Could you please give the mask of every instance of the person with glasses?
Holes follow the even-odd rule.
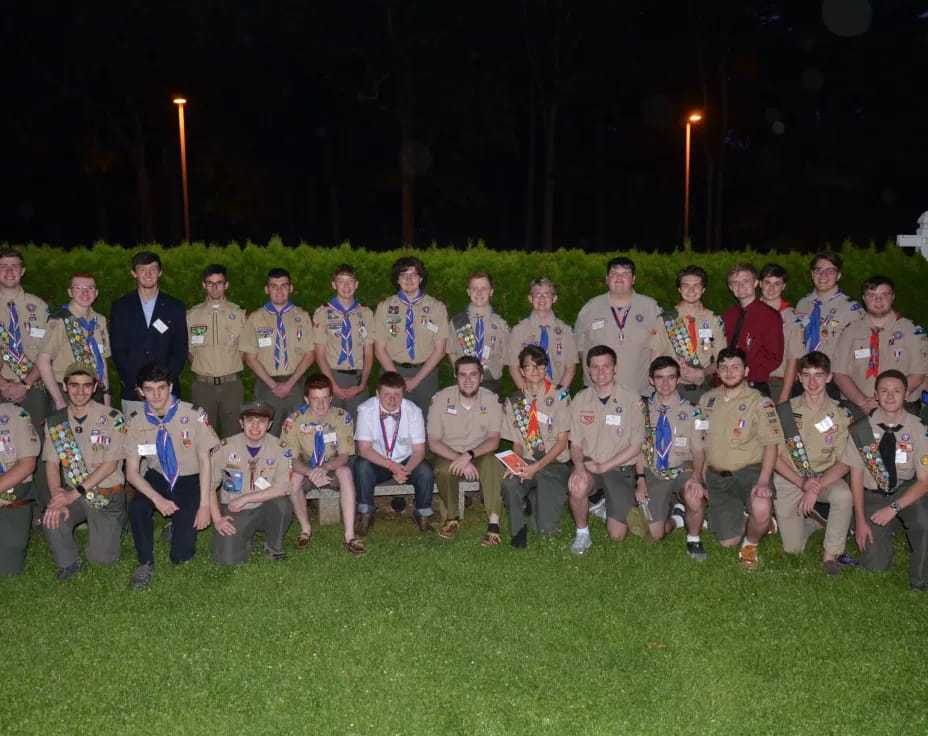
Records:
[[[189,358],[192,366],[193,378],[191,392],[191,403],[204,409],[222,439],[239,432],[240,422],[238,409],[244,402],[242,378],[243,363],[239,346],[240,337],[245,327],[246,315],[244,309],[225,298],[230,284],[225,266],[213,263],[203,270],[202,285],[207,298],[187,311]]]
[[[423,413],[427,412],[430,399],[438,389],[438,367],[445,354],[449,335],[447,310],[444,303],[426,294],[427,273],[421,260],[415,257],[401,257],[394,262],[391,273],[392,282],[397,292],[378,304],[374,319],[374,351],[383,371],[399,373],[406,380],[405,397],[417,405]]]

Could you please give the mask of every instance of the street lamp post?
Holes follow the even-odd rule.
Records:
[[[689,239],[689,222],[690,200],[690,186],[691,132],[692,124],[702,120],[702,114],[695,112],[689,115],[686,122],[685,139],[685,187],[684,210],[684,245]]]
[[[173,103],[177,105],[180,145],[182,183],[184,214],[184,222],[185,242],[190,243],[190,228],[187,165],[185,134],[184,109],[187,100],[181,97],[173,98]]]

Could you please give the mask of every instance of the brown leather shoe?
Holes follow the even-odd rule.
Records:
[[[365,538],[374,524],[374,514],[361,514],[356,530],[356,534],[358,538]]]
[[[361,539],[356,538],[344,543],[344,546],[347,551],[354,556],[359,557],[366,554],[366,550]]]
[[[416,515],[414,518],[416,523],[418,527],[421,532],[432,532],[433,530],[428,517]]]
[[[456,519],[449,519],[444,524],[439,532],[439,536],[445,539],[453,539],[459,530],[460,522]]]

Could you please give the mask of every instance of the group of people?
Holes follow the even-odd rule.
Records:
[[[862,284],[862,306],[840,291],[842,260],[835,252],[817,253],[809,263],[813,290],[793,308],[782,299],[788,273],[777,264],[733,266],[727,277],[735,304],[718,317],[702,304],[708,278],[700,266],[686,266],[675,279],[681,301],[669,310],[635,289],[635,262],[620,256],[606,264],[606,292],[584,304],[572,326],[556,316],[557,288],[547,277],[530,281],[530,315],[512,327],[492,309],[493,280],[486,270],[469,275],[466,309],[449,317],[445,304],[426,293],[427,272],[418,257],[398,258],[391,271],[395,292],[371,310],[357,301],[358,277],[350,265],[339,265],[332,275],[332,296],[310,314],[292,302],[294,287],[287,269],[271,268],[265,283],[266,303],[249,314],[227,299],[228,271],[216,263],[202,273],[206,300],[189,309],[159,289],[162,265],[154,252],[137,253],[130,262],[137,289],[113,302],[109,322],[92,308],[98,292],[92,273],[73,273],[66,302],[55,313],[20,286],[26,266],[19,251],[0,251],[0,294],[8,304],[9,319],[0,320],[0,348],[0,573],[21,572],[31,527],[40,522],[62,581],[79,573],[81,562],[73,531],[79,522],[88,524],[87,561],[106,564],[119,560],[123,527],[129,521],[139,561],[129,585],[146,588],[154,573],[154,512],[169,518],[170,558],[176,564],[194,557],[197,533],[212,525],[211,553],[217,564],[239,564],[248,558],[259,530],[269,559],[285,560],[284,535],[296,516],[299,550],[313,542],[305,495],[312,487],[339,494],[346,551],[360,557],[375,520],[375,486],[385,481],[413,486],[415,522],[422,533],[433,533],[433,491],[442,499],[438,536],[452,540],[460,529],[459,481],[479,481],[487,517],[483,547],[501,544],[504,507],[511,546],[525,548],[532,534],[556,535],[567,503],[576,529],[569,551],[579,555],[591,547],[590,512],[603,516],[609,538],[622,540],[643,516],[645,533],[658,540],[685,526],[686,552],[695,561],[708,557],[701,535],[707,526],[721,546],[738,546],[740,565],[757,568],[764,536],[779,533],[786,553],[801,553],[813,531],[824,527],[822,572],[838,576],[844,563],[881,571],[892,567],[893,535],[901,524],[911,545],[909,586],[925,591],[928,556],[928,437],[917,413],[928,369],[928,342],[922,329],[893,311],[893,282],[877,275]],[[178,377],[188,360],[192,370],[191,404],[180,400]],[[113,407],[106,360],[117,368],[122,412]],[[446,356],[453,364],[455,384],[440,389],[438,368]],[[246,365],[255,377],[254,397],[247,402],[241,378]],[[850,532],[856,537],[861,563],[845,552]],[[579,363],[585,389],[569,394]],[[375,363],[379,364],[374,395],[367,393]],[[503,393],[504,370],[517,390]]]

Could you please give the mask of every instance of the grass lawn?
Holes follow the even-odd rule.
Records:
[[[169,564],[164,543],[156,540],[157,572],[151,588],[140,592],[125,588],[135,563],[130,534],[124,537],[124,560],[111,568],[85,567],[74,580],[59,583],[42,535],[33,535],[26,574],[0,580],[0,609],[5,617],[0,679],[6,686],[0,713],[1,733],[345,734],[928,734],[928,595],[909,592],[905,568],[908,554],[899,540],[896,570],[882,576],[849,569],[838,579],[826,579],[819,570],[820,532],[802,557],[786,558],[778,541],[768,537],[761,545],[762,569],[750,573],[738,568],[734,550],[723,550],[705,537],[710,558],[703,565],[687,559],[680,530],[660,545],[636,539],[610,544],[601,521],[591,520],[595,546],[580,558],[569,555],[572,525],[566,515],[558,539],[529,538],[529,550],[479,547],[482,512],[473,509],[455,541],[419,535],[410,520],[377,519],[365,558],[354,559],[340,548],[341,527],[317,528],[309,551],[292,550],[296,527],[290,528],[290,560],[273,564],[257,549],[248,565],[219,569],[208,559],[209,532],[200,536],[198,558],[179,569]]]

